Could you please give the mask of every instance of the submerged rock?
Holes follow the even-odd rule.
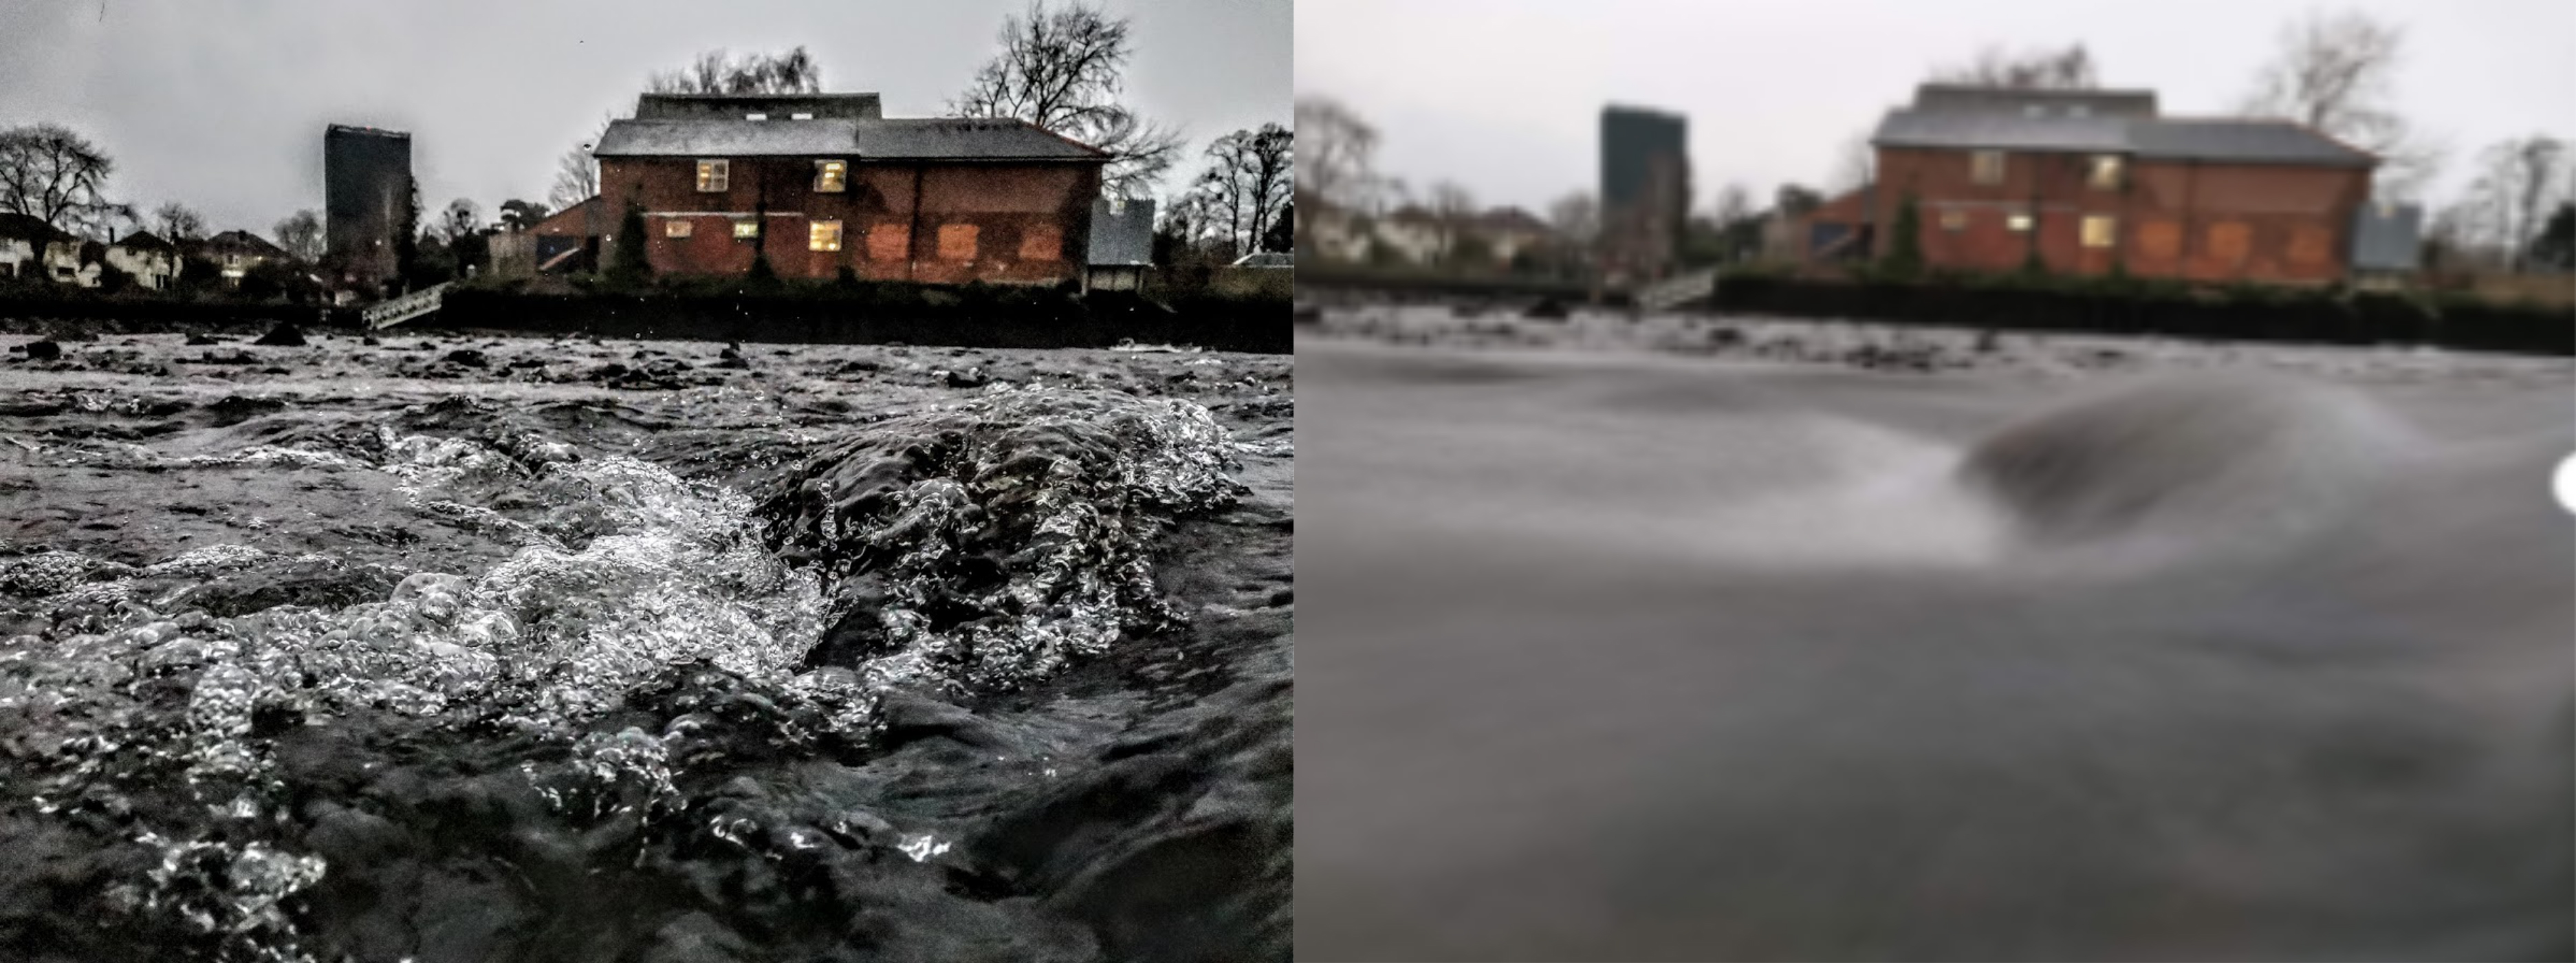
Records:
[[[291,323],[280,322],[273,327],[269,332],[253,342],[255,346],[306,346],[308,342],[300,328]]]
[[[58,360],[62,355],[62,350],[59,344],[50,340],[40,340],[24,345],[24,353],[30,361],[49,361]]]

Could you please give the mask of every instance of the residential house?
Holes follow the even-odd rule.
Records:
[[[1509,265],[1525,253],[1533,253],[1549,245],[1554,237],[1552,228],[1529,211],[1516,207],[1502,207],[1481,215],[1469,229],[1491,249],[1497,264]]]
[[[103,269],[104,245],[76,236],[34,216],[0,212],[0,277],[40,278],[87,287],[97,287]]]
[[[1443,259],[1454,240],[1449,229],[1438,215],[1420,206],[1407,204],[1375,220],[1373,233],[1374,239],[1390,248],[1405,261],[1415,264],[1431,264]]]
[[[252,233],[236,229],[226,231],[189,244],[185,252],[188,257],[213,264],[228,284],[237,285],[249,271],[264,264],[293,262],[293,257],[280,247]]]
[[[1299,203],[1299,253],[1309,258],[1330,261],[1359,262],[1367,259],[1375,227],[1364,217],[1337,206]]]
[[[139,231],[109,243],[104,250],[104,260],[106,264],[133,277],[140,286],[154,290],[166,290],[176,281],[181,267],[181,255],[177,245],[148,231]]]
[[[790,95],[645,95],[639,100],[636,118],[612,122],[597,148],[602,198],[615,222],[630,203],[644,211],[646,260],[659,272],[705,275],[743,274],[763,255],[780,277],[829,279],[846,267],[862,278],[946,283],[985,282],[1048,283],[1081,278],[1087,261],[1084,245],[1108,154],[1016,119],[882,118],[874,94]]]
[[[1870,231],[1874,257],[1888,253],[1897,210],[1908,201],[1916,205],[1920,247],[1929,267],[2009,271],[2034,256],[2051,271],[2099,275],[2118,265],[2131,275],[2192,280],[2322,284],[2351,273],[2355,231],[2378,158],[2293,121],[2232,118],[2170,118],[2159,115],[2152,92],[2019,90],[1931,84],[1918,88],[1914,104],[1888,113],[1873,135],[1878,183],[1864,193],[1861,227]]]
[[[1150,199],[1099,198],[1094,201],[1089,230],[1086,273],[1083,284],[1085,290],[1141,290],[1147,273],[1152,269],[1153,230],[1155,202]]]

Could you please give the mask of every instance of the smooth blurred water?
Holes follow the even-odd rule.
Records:
[[[1897,377],[1717,364],[1409,352],[1301,344],[1309,434],[1299,465],[1307,619],[1299,661],[1299,959],[2567,959],[2576,945],[2576,533],[2548,496],[2548,468],[2576,444],[2566,385],[2316,383],[2256,372],[2067,386],[1997,374]]]

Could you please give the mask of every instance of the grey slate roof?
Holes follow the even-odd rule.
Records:
[[[1017,120],[940,118],[912,119],[817,118],[806,120],[678,119],[630,119],[613,121],[593,153],[600,157],[680,156],[709,157],[764,156],[847,156],[860,160],[1033,160],[1106,161],[1104,153]]]
[[[644,119],[723,118],[742,119],[744,114],[755,112],[767,113],[772,119],[786,120],[799,111],[816,117],[871,119],[882,116],[880,99],[877,93],[794,94],[648,94],[639,96],[636,117]]]
[[[2272,120],[2031,117],[2017,115],[1901,109],[1890,112],[1873,135],[1872,143],[1880,146],[2134,154],[2140,157],[2333,166],[2368,167],[2378,163],[2375,157],[2293,122]]]
[[[1913,108],[1927,112],[2008,114],[2025,115],[2035,106],[2048,116],[2071,116],[2077,111],[2096,117],[2152,118],[2157,114],[2156,94],[2145,90],[2062,90],[2007,88],[1973,85],[1929,83],[1918,86]]]
[[[1124,202],[1123,210],[1113,215],[1113,202],[1106,197],[1094,200],[1088,246],[1088,265],[1151,265],[1154,207],[1152,199],[1131,199]]]
[[[2364,204],[2356,214],[2351,264],[2356,271],[2414,271],[2419,265],[2422,210],[2417,204]]]

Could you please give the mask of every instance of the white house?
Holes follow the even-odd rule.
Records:
[[[174,283],[180,270],[181,259],[177,246],[148,231],[139,231],[106,246],[105,263],[132,276],[140,286],[155,290],[166,290]]]

